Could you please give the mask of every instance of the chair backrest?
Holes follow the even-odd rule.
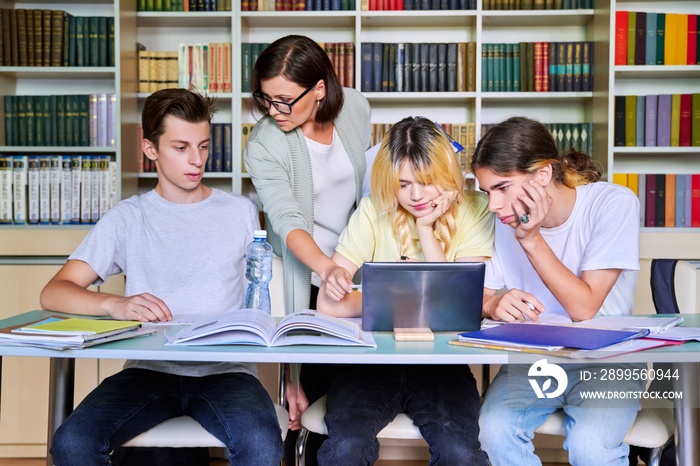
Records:
[[[662,259],[655,259],[641,258],[640,263],[640,269],[638,277],[638,283],[634,293],[634,313],[638,314],[663,313],[689,313],[700,312],[700,260]]]
[[[680,313],[695,313],[700,312],[700,260],[679,260],[676,265],[674,281],[676,299]]]

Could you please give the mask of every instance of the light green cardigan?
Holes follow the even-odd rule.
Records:
[[[268,240],[272,245],[276,254],[283,259],[286,313],[309,308],[311,277],[311,271],[286,248],[286,237],[292,230],[301,229],[313,235],[314,216],[312,171],[309,152],[302,132],[299,127],[286,133],[281,130],[272,117],[265,116],[254,127],[244,153],[244,163],[263,205],[268,229]],[[354,168],[356,185],[356,197],[355,206],[359,205],[362,192],[362,183],[366,168],[365,152],[370,146],[370,107],[364,96],[354,89],[344,88],[345,98],[343,108],[334,121],[335,128]]]

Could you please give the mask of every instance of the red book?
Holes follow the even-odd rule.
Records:
[[[700,174],[692,174],[691,179],[691,227],[700,227]]]
[[[534,92],[542,92],[547,90],[543,88],[544,75],[543,70],[543,42],[534,42]]]
[[[652,227],[656,226],[656,199],[657,195],[656,190],[656,184],[657,178],[655,174],[645,174],[646,182],[645,216],[645,227]]]
[[[693,14],[688,14],[688,20],[687,53],[687,57],[686,64],[691,65],[696,65],[697,35],[697,15]]]
[[[615,65],[627,65],[627,45],[628,23],[628,11],[615,11]]]
[[[681,94],[680,99],[680,117],[679,140],[679,146],[683,147],[687,147],[691,146],[692,120],[692,94]]]
[[[550,75],[549,71],[550,67],[549,42],[541,42],[542,68],[542,92],[550,92]]]

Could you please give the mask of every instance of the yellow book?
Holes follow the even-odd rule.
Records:
[[[667,227],[675,227],[675,221],[676,183],[676,176],[673,174],[666,174],[665,187],[666,194],[665,195],[665,219],[664,226]]]
[[[627,186],[628,180],[628,174],[624,173],[616,173],[614,174],[613,175],[613,183],[618,184],[622,186]]]
[[[635,173],[636,174],[628,174],[627,177],[627,187],[630,189],[637,195],[639,194],[639,175]]]
[[[13,333],[29,333],[38,335],[69,336],[85,336],[88,341],[91,337],[100,338],[136,329],[141,326],[141,322],[135,321],[124,321],[105,319],[75,318],[69,318],[54,316],[24,327],[13,330]]]
[[[678,14],[676,20],[676,60],[675,65],[686,65],[687,59],[688,35],[688,14]]]
[[[677,20],[678,14],[670,13],[666,13],[665,23],[664,46],[664,65],[677,65],[677,43],[678,29]]]

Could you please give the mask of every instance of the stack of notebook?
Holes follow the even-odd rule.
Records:
[[[683,342],[663,338],[663,334],[684,321],[681,316],[653,318],[628,316],[624,317],[601,317],[578,323],[556,325],[540,323],[507,323],[473,332],[460,333],[458,340],[450,341],[453,345],[531,353],[573,358],[602,358],[672,344],[678,344]]]
[[[62,350],[67,349],[79,349],[99,344],[153,333],[153,330],[147,330],[141,329],[141,323],[136,321],[125,321],[56,316],[52,316],[32,323],[0,329],[0,345],[25,346]]]

